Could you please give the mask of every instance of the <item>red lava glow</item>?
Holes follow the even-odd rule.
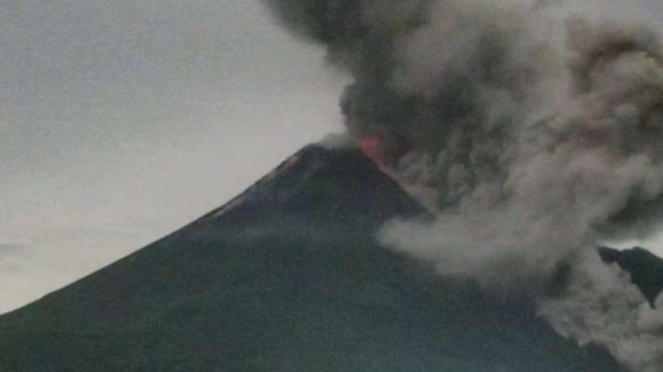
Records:
[[[365,136],[358,140],[359,147],[367,157],[368,157],[377,165],[381,167],[390,167],[392,163],[388,156],[385,155],[383,144],[383,140],[377,136]]]

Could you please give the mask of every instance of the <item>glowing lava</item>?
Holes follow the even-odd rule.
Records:
[[[383,141],[380,137],[376,136],[366,136],[359,139],[358,142],[359,147],[367,157],[368,157],[377,165],[381,167],[388,167],[392,166],[392,162],[390,158],[386,154]]]

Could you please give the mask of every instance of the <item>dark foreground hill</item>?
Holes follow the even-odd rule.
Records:
[[[71,285],[17,311],[0,317],[0,371],[34,372],[91,371],[244,371],[287,372],[353,371],[552,372],[623,371],[606,351],[591,346],[582,348],[557,334],[525,304],[499,302],[483,296],[474,285],[447,281],[428,273],[417,263],[377,245],[372,235],[382,223],[397,216],[425,215],[425,211],[358,151],[332,151],[309,145],[234,201],[167,237]],[[619,252],[609,258],[619,262]]]
[[[630,273],[632,283],[637,285],[645,297],[650,303],[653,306],[658,295],[663,288],[663,260],[646,250],[638,247],[629,250],[621,251],[603,247],[598,250],[604,261],[608,263],[616,263],[624,270]]]

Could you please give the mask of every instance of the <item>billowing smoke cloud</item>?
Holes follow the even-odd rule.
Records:
[[[663,296],[658,297],[655,310],[642,300],[642,294],[630,281],[628,275],[616,266],[607,266],[601,262],[598,256],[586,250],[583,259],[574,261],[567,287],[563,296],[554,299],[549,298],[539,302],[539,313],[549,321],[556,330],[563,335],[577,339],[580,344],[591,343],[604,345],[619,360],[635,371],[660,372],[663,367],[663,315],[660,310],[663,306]]]
[[[493,293],[524,296],[536,302],[540,312],[560,332],[584,342],[602,343],[622,362],[637,371],[660,371],[663,364],[663,310],[652,309],[619,269],[601,263],[595,251],[597,242],[609,238],[631,238],[659,227],[663,200],[663,53],[656,32],[631,16],[622,16],[618,8],[585,17],[582,10],[619,6],[615,1],[580,1],[570,5],[554,1],[502,0],[265,0],[288,28],[327,47],[329,61],[345,69],[354,78],[340,99],[349,133],[357,138],[380,138],[384,154],[402,181],[435,193],[436,222],[398,221],[385,226],[379,237],[388,245],[434,263],[444,275],[462,276],[477,280]]]

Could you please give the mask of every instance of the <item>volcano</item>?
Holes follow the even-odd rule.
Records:
[[[0,370],[9,372],[102,371],[356,371],[553,372],[624,371],[606,350],[561,337],[524,301],[505,301],[486,296],[475,283],[436,276],[427,265],[381,246],[373,237],[382,224],[397,217],[430,219],[425,209],[357,149],[329,149],[310,144],[235,199],[168,236],[92,274],[21,309],[0,317]],[[635,274],[631,278],[651,300],[663,287],[663,261],[643,250],[625,252],[602,249],[603,259]]]

